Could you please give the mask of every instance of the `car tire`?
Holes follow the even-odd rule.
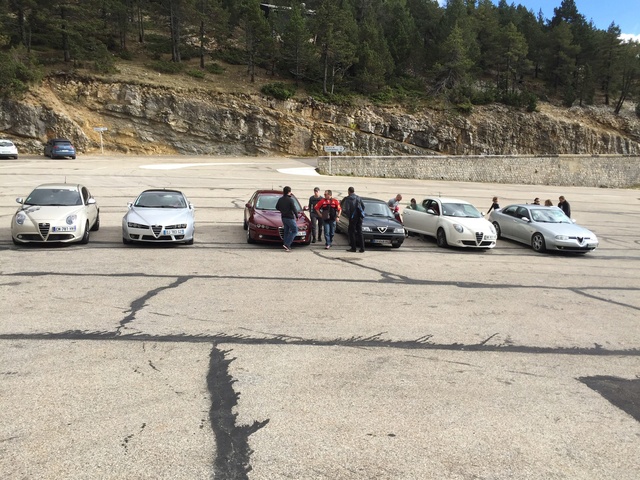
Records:
[[[243,224],[243,228],[245,231],[248,230],[248,226],[249,228],[247,220],[244,220]]]
[[[542,253],[546,251],[546,246],[544,238],[542,234],[540,233],[536,233],[532,236],[531,245],[533,250],[539,253]]]
[[[122,237],[122,243],[126,245],[129,245],[133,242],[131,240],[127,239],[124,237]]]
[[[96,220],[94,224],[91,228],[91,231],[98,231],[100,227],[100,216],[99,212],[98,212]]]
[[[392,242],[391,246],[393,247],[391,248],[401,248],[399,247],[403,244],[400,242]]]
[[[14,245],[22,245],[22,243],[17,241],[16,239],[12,237],[12,241]]]
[[[251,232],[250,228],[247,228],[246,235],[247,243],[250,244],[254,244],[255,242],[255,241],[251,236]]]
[[[448,245],[447,239],[446,238],[446,234],[443,228],[439,228],[436,235],[436,241],[438,246],[442,248],[446,248]]]
[[[85,229],[84,230],[83,235],[80,241],[81,244],[86,244],[89,242],[90,234],[90,228],[88,220],[85,225]]]
[[[501,237],[501,229],[498,223],[499,222],[494,221],[493,224],[494,227],[496,231],[497,237],[497,239],[500,239]]]
[[[191,238],[185,242],[185,245],[193,245],[195,240],[195,231]]]
[[[76,158],[76,156],[75,155],[70,158],[75,160]]]

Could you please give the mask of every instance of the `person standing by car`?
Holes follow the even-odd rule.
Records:
[[[360,246],[360,252],[364,254],[364,239],[362,229],[362,221],[364,217],[364,213],[365,207],[360,197],[355,194],[354,186],[348,187],[348,197],[344,203],[344,207],[345,213],[349,219],[348,236],[349,238],[350,248],[346,250],[350,252],[355,252],[359,242]]]
[[[397,194],[396,196],[390,199],[387,203],[391,211],[396,219],[397,220],[401,223],[403,223],[403,221],[402,217],[400,213],[400,202],[403,198],[401,194]]]
[[[276,204],[276,209],[280,211],[283,225],[283,247],[288,253],[298,232],[296,220],[299,213],[296,207],[295,202],[291,196],[291,187],[285,186],[283,189],[283,195],[278,200]]]
[[[318,216],[321,218],[324,230],[325,244],[325,249],[331,248],[335,231],[336,221],[341,213],[341,207],[339,202],[332,197],[332,191],[327,189],[324,193],[324,198],[319,201],[315,206],[315,210]]]
[[[540,205],[540,199],[537,197],[536,197],[533,202],[534,205]]]
[[[488,215],[493,209],[493,211],[501,209],[498,202],[499,200],[497,196],[494,196],[492,200],[492,204],[487,212]]]
[[[544,205],[545,206],[549,207],[553,206],[553,201],[552,203],[551,199],[546,199]]]
[[[324,199],[319,193],[320,190],[319,187],[314,187],[314,194],[309,198],[309,202],[308,206],[310,214],[311,226],[311,240],[314,244],[316,240],[320,241],[321,239],[323,228],[323,220],[320,214],[316,210],[315,208],[318,203]]]
[[[569,202],[567,201],[566,200],[564,196],[560,196],[559,199],[558,207],[562,209],[566,216],[570,218],[571,216],[571,210]]]

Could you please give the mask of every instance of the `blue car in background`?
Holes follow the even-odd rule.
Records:
[[[54,138],[56,139],[51,139],[45,144],[44,151],[44,155],[53,159],[58,158],[69,157],[76,160],[76,152],[75,148],[70,140],[62,138]]]

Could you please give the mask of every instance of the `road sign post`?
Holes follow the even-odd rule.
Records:
[[[103,146],[103,132],[107,131],[109,129],[106,127],[94,127],[94,131],[99,132],[100,136],[101,153],[104,153]]]
[[[331,154],[334,153],[341,153],[345,151],[345,147],[343,146],[324,146],[324,151],[328,153],[329,155],[329,175],[333,174],[332,173],[332,158]]]

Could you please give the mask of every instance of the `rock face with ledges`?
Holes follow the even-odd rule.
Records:
[[[527,113],[499,105],[476,107],[471,115],[462,115],[452,111],[427,110],[410,113],[398,109],[369,106],[343,107],[319,103],[313,99],[278,101],[259,95],[214,93],[203,90],[169,89],[164,87],[103,81],[65,76],[51,78],[21,101],[5,100],[0,101],[0,130],[15,140],[23,152],[40,153],[44,142],[51,137],[66,137],[72,139],[81,153],[99,149],[99,135],[92,129],[97,125],[109,128],[104,138],[106,148],[115,151],[145,154],[164,153],[238,155],[323,155],[324,145],[343,145],[352,155],[476,155],[601,154],[636,155],[640,153],[640,122],[633,116],[615,116],[603,108],[583,108],[561,109],[544,104],[539,112]]]

